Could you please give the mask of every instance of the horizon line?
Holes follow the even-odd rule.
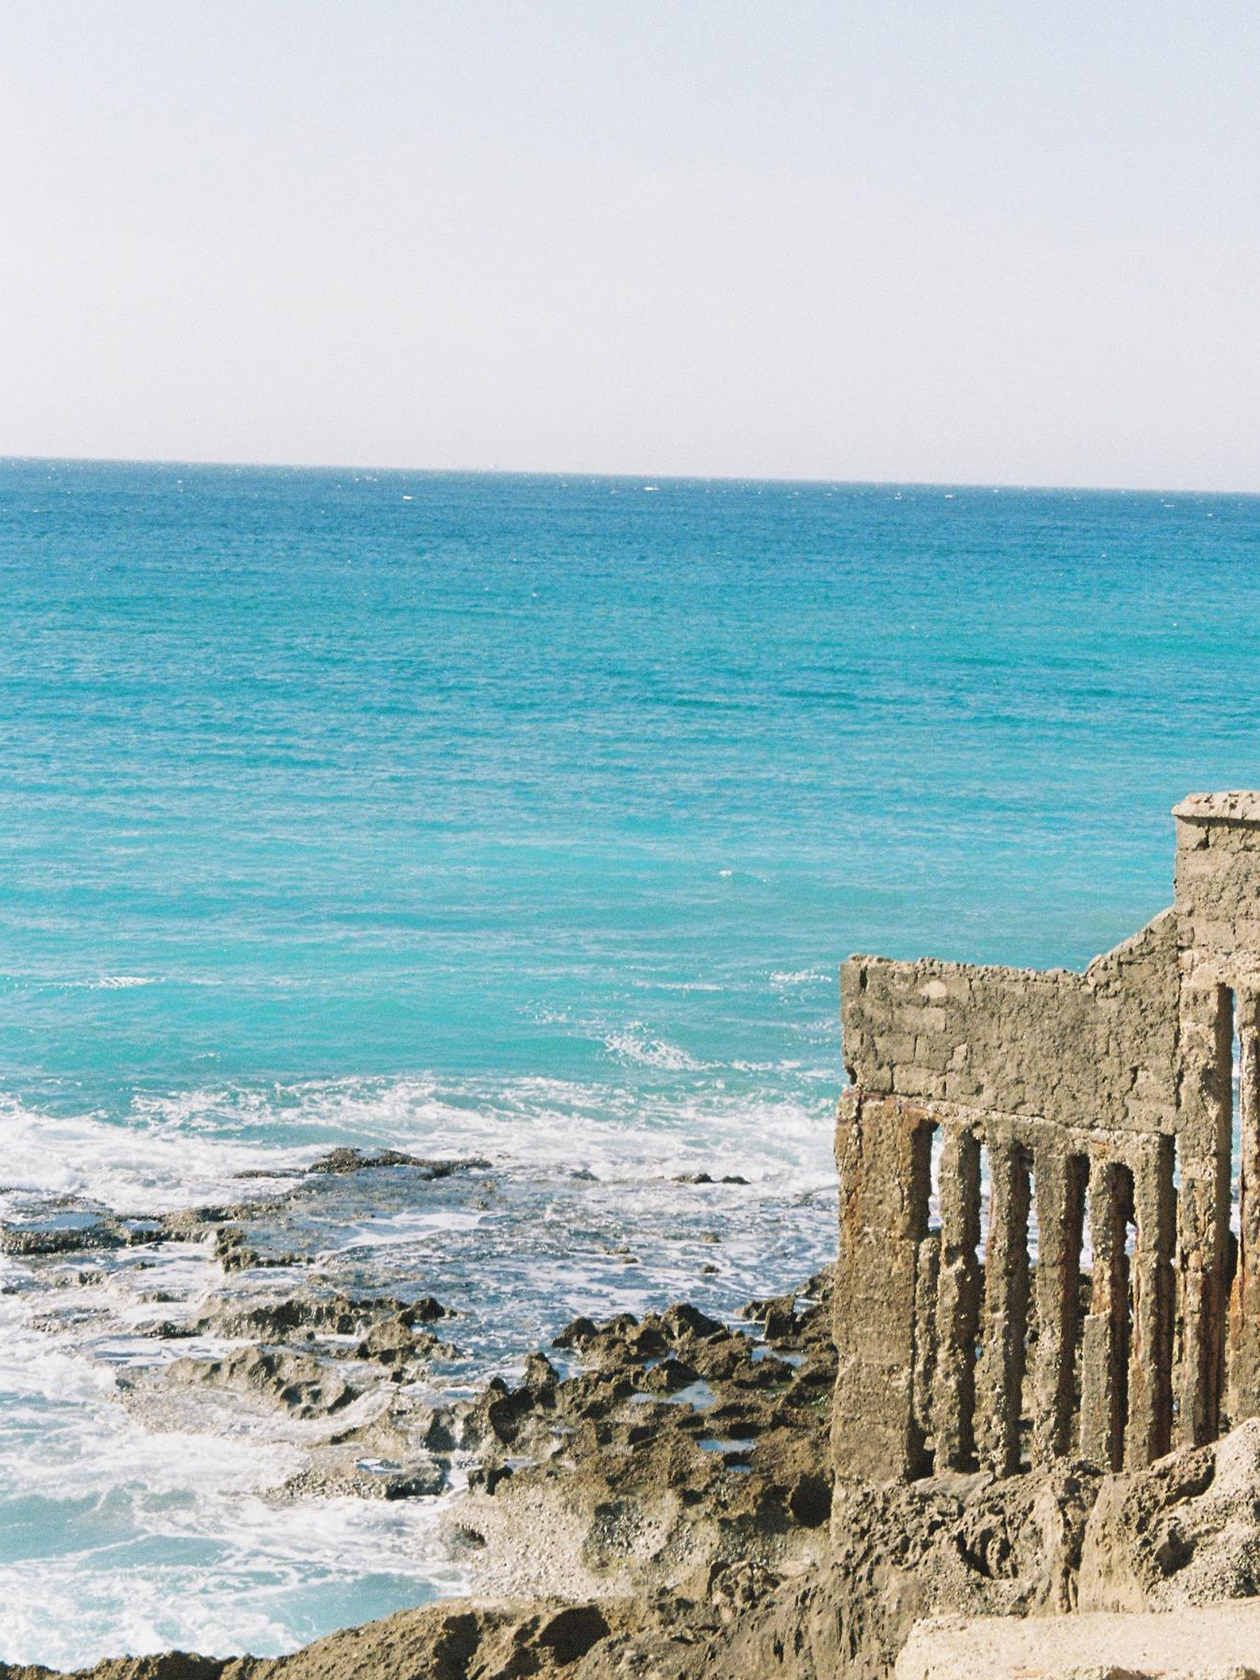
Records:
[[[1190,486],[1147,486],[1019,481],[877,478],[832,478],[807,475],[617,471],[576,468],[430,467],[339,462],[301,462],[89,455],[0,454],[0,465],[81,465],[282,472],[411,474],[417,476],[582,479],[633,481],[645,480],[676,484],[697,483],[788,485],[834,488],[940,489],[1000,492],[1046,492],[1151,496],[1167,495],[1248,498],[1260,496],[1260,490],[1212,489]]]

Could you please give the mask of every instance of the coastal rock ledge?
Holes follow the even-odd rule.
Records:
[[[823,1272],[800,1293],[748,1305],[750,1332],[734,1331],[688,1306],[599,1325],[579,1318],[556,1340],[579,1368],[563,1379],[543,1354],[532,1355],[518,1389],[492,1382],[462,1416],[436,1420],[480,1444],[468,1495],[452,1505],[452,1544],[465,1546],[475,1580],[521,1588],[434,1604],[331,1635],[279,1659],[217,1658],[179,1653],[112,1660],[80,1673],[80,1680],[500,1680],[567,1675],[572,1680],[749,1680],[776,1674],[810,1680],[977,1680],[977,1676],[1054,1680],[1243,1680],[1260,1669],[1260,1420],[1251,1420],[1210,1446],[1178,1451],[1148,1468],[1107,1476],[1078,1464],[1011,1476],[945,1474],[910,1484],[828,1484],[808,1471],[823,1460],[835,1366],[829,1331],[833,1277]],[[0,1664],[0,1680],[51,1680],[51,1670]]]

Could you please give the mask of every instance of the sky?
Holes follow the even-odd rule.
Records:
[[[752,0],[4,0],[0,8],[0,454],[909,481],[1260,490],[1260,7],[1247,3]]]

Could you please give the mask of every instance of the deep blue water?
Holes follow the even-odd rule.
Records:
[[[833,1242],[827,1198],[831,1112],[840,1081],[835,971],[851,949],[1075,966],[1132,932],[1171,897],[1172,804],[1191,789],[1260,785],[1260,499],[1245,497],[0,462],[0,1139],[15,1192],[74,1191],[125,1206],[190,1198],[243,1165],[345,1141],[486,1152],[518,1178],[521,1241],[549,1178],[580,1168],[616,1192],[631,1240],[675,1217],[665,1185],[680,1167],[743,1172],[753,1189],[713,1212],[732,1232],[722,1304],[817,1263]],[[0,1617],[0,1657],[79,1658],[161,1637],[275,1646],[395,1602],[374,1573],[332,1583],[287,1541],[290,1596],[255,1623],[210,1600],[201,1620],[126,1622],[119,1581],[83,1613],[54,1653],[27,1622]],[[485,1292],[486,1345],[507,1354],[605,1286],[580,1264],[495,1296],[473,1240],[443,1256],[451,1284]],[[41,1525],[82,1581],[85,1527],[69,1504]],[[28,1498],[15,1424],[7,1460],[0,1380],[0,1503]],[[679,1272],[646,1265],[642,1300],[678,1289]],[[149,1582],[140,1516],[127,1506],[138,1561],[128,1580]],[[96,1411],[64,1417],[68,1441],[106,1427]],[[21,1538],[0,1549],[22,1580],[34,1554]],[[266,1575],[269,1539],[236,1565]]]

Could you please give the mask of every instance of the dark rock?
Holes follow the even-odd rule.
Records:
[[[0,1233],[0,1252],[13,1256],[27,1257],[123,1248],[130,1243],[129,1233],[118,1221],[106,1219],[87,1223],[27,1224],[7,1224]]]
[[[491,1162],[482,1158],[470,1158],[458,1160],[436,1160],[419,1157],[392,1149],[370,1152],[351,1147],[337,1147],[308,1166],[307,1174],[340,1174],[392,1168],[416,1168],[425,1180],[443,1179],[457,1172],[489,1169]]]
[[[578,1347],[594,1339],[597,1333],[596,1326],[589,1317],[580,1316],[569,1323],[554,1339],[552,1345],[559,1349]]]
[[[688,1337],[709,1338],[726,1334],[724,1325],[687,1303],[679,1303],[670,1307],[662,1316],[662,1323],[666,1333],[675,1339]]]
[[[689,1386],[699,1380],[699,1373],[694,1367],[670,1356],[644,1373],[641,1380],[644,1388],[655,1392],[672,1393]]]
[[[523,1387],[531,1402],[535,1407],[552,1408],[556,1403],[559,1380],[556,1370],[541,1352],[535,1352],[526,1360]]]

